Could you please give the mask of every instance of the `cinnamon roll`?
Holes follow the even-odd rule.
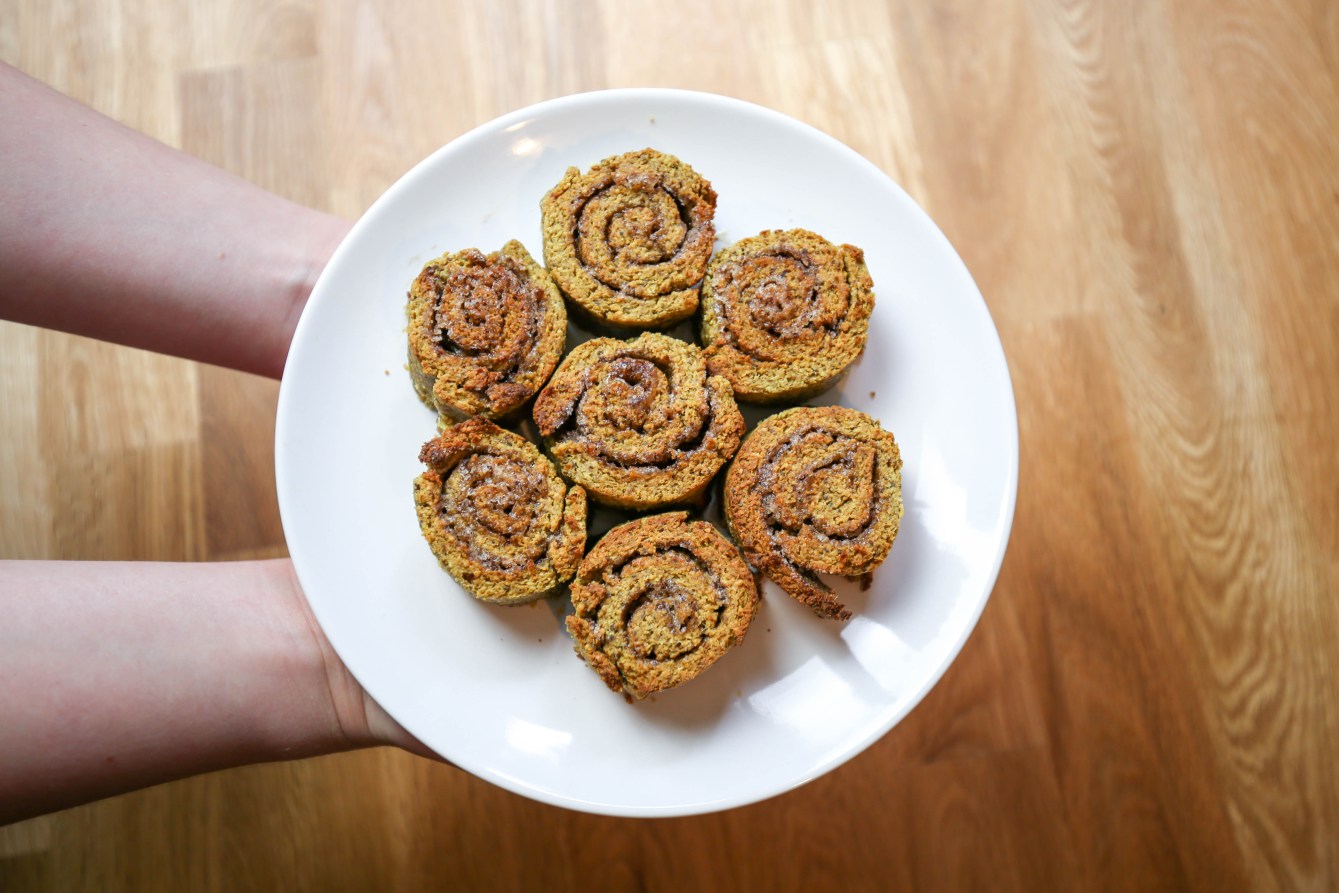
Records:
[[[900,452],[893,436],[864,413],[848,408],[834,406],[792,408],[763,420],[747,438],[726,475],[724,506],[728,527],[750,563],[779,584],[783,590],[824,617],[848,619],[852,614],[817,576],[818,572],[856,578],[871,573],[888,555],[903,516]]]
[[[811,231],[795,229],[783,231],[765,231],[722,250],[712,260],[703,283],[700,334],[710,373],[728,378],[739,401],[766,403],[801,400],[831,386],[864,349],[874,301],[873,286],[860,249],[847,245],[836,246]]]
[[[701,281],[713,248],[716,195],[709,182],[677,158],[649,148],[605,159],[584,174],[572,167],[541,202],[545,262],[560,288],[587,322],[623,333],[631,329],[664,328],[690,316],[697,308]]]
[[[697,677],[733,646],[742,642],[758,607],[756,583],[736,548],[706,521],[689,521],[682,511],[634,519],[609,531],[584,558],[570,589],[575,612],[565,620],[578,652],[610,689],[637,700]]]
[[[566,311],[560,294],[547,272],[533,260],[521,243],[512,240],[498,252],[486,255],[475,249],[445,254],[426,265],[411,287],[408,304],[409,370],[419,398],[446,418],[479,417],[499,420],[517,413],[545,382],[561,357],[566,335]]]
[[[701,352],[694,346],[662,334],[645,333],[633,341],[599,338],[578,345],[563,361],[534,403],[534,419],[549,453],[563,476],[585,488],[596,502],[620,508],[643,509],[694,502],[703,495],[711,479],[737,449],[745,426],[726,379],[708,376]]]
[[[547,458],[530,442],[484,419],[471,419],[449,428],[423,446],[419,459],[429,467],[415,480],[414,494],[421,531],[442,567],[477,599],[500,604],[522,604],[551,594],[575,573],[585,547],[586,497],[581,487],[568,488]]]

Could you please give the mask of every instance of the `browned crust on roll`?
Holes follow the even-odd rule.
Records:
[[[736,548],[706,521],[689,521],[683,511],[638,518],[610,530],[584,558],[570,589],[575,612],[565,620],[578,654],[595,670],[610,689],[636,699],[676,686],[700,675],[732,647],[742,642],[759,606],[755,581]]]
[[[643,509],[691,503],[701,498],[712,478],[737,449],[745,426],[726,379],[708,376],[700,351],[694,346],[659,333],[645,333],[635,340],[595,339],[577,346],[563,361],[534,403],[534,418],[547,449],[563,476],[585,487],[595,501],[620,508]]]
[[[585,321],[624,335],[634,329],[663,328],[689,317],[697,309],[701,282],[713,248],[716,195],[709,182],[676,157],[649,148],[604,159],[584,174],[572,167],[541,202],[545,262],[560,288]]]
[[[724,506],[728,526],[749,562],[779,584],[783,590],[824,617],[849,620],[851,613],[817,576],[818,572],[856,578],[869,574],[887,557],[900,526],[903,510],[901,491],[901,455],[893,436],[866,414],[842,406],[794,408],[767,418],[747,437],[726,475]]]
[[[411,286],[408,304],[409,370],[417,393],[426,404],[447,419],[479,418],[502,419],[519,413],[550,376],[563,351],[566,334],[566,311],[560,292],[546,271],[534,261],[520,242],[514,240],[488,256],[474,248],[442,255],[427,264]]]
[[[443,568],[477,599],[500,604],[522,604],[551,594],[574,575],[584,549],[587,508],[585,492],[578,486],[569,490],[547,458],[532,443],[484,419],[471,419],[449,428],[423,446],[419,457],[429,468],[415,479],[414,494],[421,532]]]
[[[836,245],[808,230],[796,229],[782,231],[768,230],[723,249],[712,260],[703,283],[700,336],[711,373],[729,378],[737,399],[755,404],[803,400],[830,387],[863,351],[874,304],[873,284],[860,249],[850,245]]]

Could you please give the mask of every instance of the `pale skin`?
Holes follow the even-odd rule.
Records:
[[[193,774],[248,763],[296,758],[384,744],[432,756],[365,693],[328,644],[287,561],[196,563],[0,561],[0,824]],[[317,276],[348,228],[347,221],[297,205],[124,127],[0,63],[0,271],[0,317],[276,377],[282,372],[292,332]]]

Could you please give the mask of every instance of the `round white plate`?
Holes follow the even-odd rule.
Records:
[[[1003,558],[1017,494],[1017,424],[1008,368],[987,308],[961,260],[926,214],[876,167],[831,137],[781,114],[730,98],[672,90],[634,89],[576,95],[522,109],[479,127],[431,155],[392,186],[356,224],[319,279],[295,334],[280,393],[276,441],[278,494],[287,541],[298,576],[332,645],[367,691],[413,734],[462,769],[517,793],[570,808],[614,815],[667,816],[713,811],[756,801],[803,784],[845,762],[888,731],[920,701],[954,659],[983,609]],[[718,194],[718,246],[770,228],[803,227],[864,248],[877,295],[867,350],[842,383],[817,402],[838,402],[868,412],[896,435],[904,457],[905,516],[899,537],[868,593],[851,584],[841,590],[856,618],[844,624],[818,619],[767,581],[762,608],[745,641],[698,679],[633,706],[608,690],[574,653],[553,603],[506,609],[474,601],[441,571],[419,532],[411,494],[420,445],[435,434],[433,414],[417,400],[406,371],[405,297],[422,264],[449,249],[496,250],[513,237],[541,258],[539,200],[568,168],[648,146],[677,155],[711,181]]]

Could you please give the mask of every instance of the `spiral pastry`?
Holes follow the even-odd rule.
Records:
[[[619,332],[631,329],[662,328],[689,317],[697,308],[701,281],[713,248],[716,195],[709,183],[677,158],[648,148],[603,160],[584,175],[572,167],[541,202],[545,262],[562,291],[589,322]]]
[[[816,574],[825,573],[854,577],[868,574],[885,559],[897,534],[903,513],[900,452],[893,436],[865,414],[847,407],[798,407],[767,418],[757,426],[744,443],[726,476],[724,504],[728,526],[749,562],[779,584],[783,590],[824,617],[847,619],[852,615]]]
[[[429,467],[415,480],[414,494],[421,531],[442,567],[477,599],[500,604],[521,604],[549,595],[575,573],[585,547],[586,497],[580,486],[568,489],[551,464],[532,443],[484,419],[471,419],[449,428],[423,446],[419,459]]]
[[[611,529],[585,557],[572,584],[571,597],[576,612],[565,620],[578,652],[613,692],[622,691],[631,699],[640,699],[697,677],[731,647],[742,642],[758,606],[757,584],[736,548],[706,521],[688,521],[686,512],[673,512],[636,519]]]
[[[860,249],[847,245],[836,246],[811,231],[795,229],[784,231],[766,231],[721,250],[711,262],[703,284],[700,335],[711,373],[728,378],[739,401],[767,403],[805,399],[829,387],[863,351],[874,302],[873,286]]]
[[[446,418],[504,418],[517,412],[542,386],[556,366],[565,344],[566,314],[561,295],[545,270],[533,260],[521,243],[512,240],[498,252],[486,255],[475,249],[445,254],[426,265],[411,287],[408,304],[409,368],[416,391],[425,403]]]
[[[644,509],[693,502],[703,495],[711,479],[737,449],[745,426],[726,379],[708,376],[701,353],[696,347],[665,335],[647,332],[635,340],[595,339],[574,347],[535,400],[534,419],[550,454],[564,477],[586,488],[592,498],[603,504],[626,509]]]

